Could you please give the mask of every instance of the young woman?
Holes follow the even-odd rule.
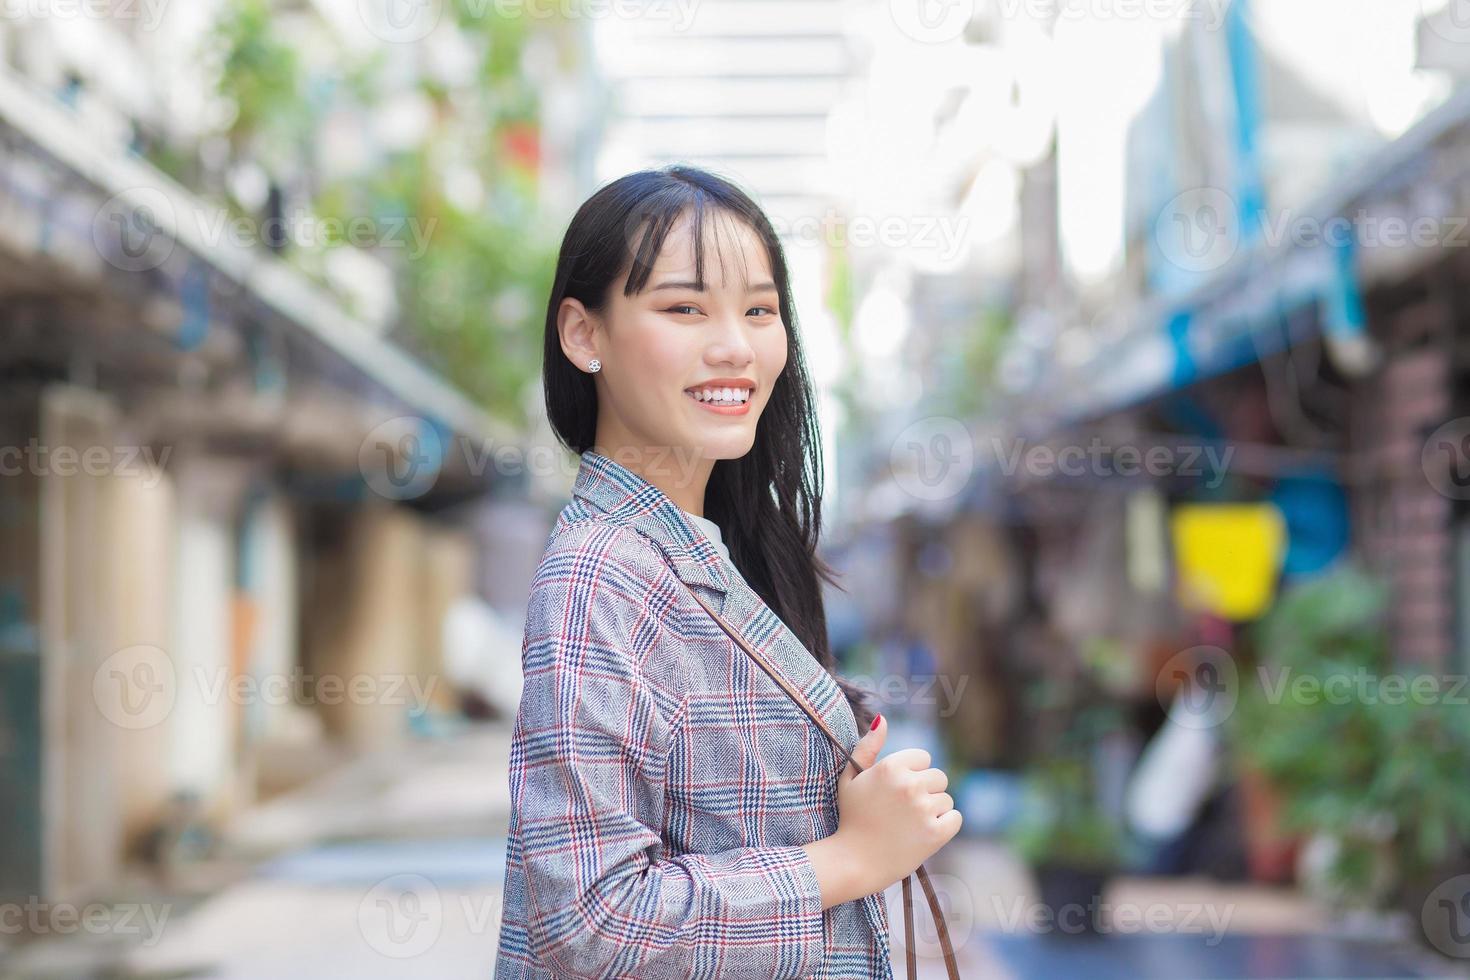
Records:
[[[831,574],[816,556],[822,483],[811,387],[799,344],[784,255],[767,217],[742,191],[703,170],[675,167],[631,174],[602,188],[577,211],[563,241],[546,319],[544,382],[549,420],[562,441],[582,456],[571,500],[560,514],[532,585],[523,646],[524,691],[515,723],[510,762],[511,822],[496,978],[891,978],[885,891],[951,839],[961,826],[943,773],[920,748],[897,750],[878,762],[887,724],[864,708],[860,691],[834,675],[818,582]],[[845,767],[824,734],[715,622],[697,593],[801,692],[862,768]]]

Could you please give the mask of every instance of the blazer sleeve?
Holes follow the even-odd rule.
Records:
[[[660,643],[677,642],[678,620],[669,590],[666,566],[635,530],[595,522],[565,530],[538,569],[530,600],[523,648],[524,688],[516,724],[517,750],[511,753],[512,804],[519,822],[527,887],[529,944],[538,957],[564,977],[805,977],[818,971],[824,953],[824,919],[820,889],[810,858],[801,846],[755,847],[654,857],[659,854],[670,742],[683,716],[682,697],[645,673],[644,664]]]

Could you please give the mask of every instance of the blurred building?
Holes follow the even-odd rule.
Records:
[[[609,115],[599,153],[598,180],[609,180],[637,168],[681,162],[697,164],[737,180],[777,217],[789,220],[818,215],[828,203],[827,111],[852,82],[854,63],[848,13],[839,5],[819,1],[744,3],[719,0],[681,11],[674,5],[661,5],[643,17],[605,18],[595,25],[594,36],[600,73],[606,80]]]
[[[1391,143],[1377,136],[1368,119],[1352,116],[1266,52],[1250,32],[1246,4],[1236,3],[1222,31],[1200,36],[1186,29],[1170,47],[1159,92],[1133,126],[1131,144],[1130,263],[1139,300],[1100,319],[1096,353],[1078,366],[1051,362],[1042,381],[1016,407],[1028,417],[1016,430],[1070,441],[1108,431],[1147,448],[1151,435],[1237,446],[1235,499],[1259,500],[1295,480],[1324,479],[1344,490],[1351,502],[1351,550],[1391,575],[1397,586],[1395,648],[1407,662],[1448,669],[1468,655],[1463,624],[1455,623],[1465,536],[1463,507],[1438,485],[1427,441],[1435,430],[1460,416],[1462,328],[1439,283],[1457,274],[1456,220],[1462,191],[1456,163],[1465,137],[1464,99],[1458,94]]]
[[[946,676],[979,678],[986,697],[970,696],[943,724],[966,765],[1009,768],[1047,752],[1048,713],[1019,707],[1032,687],[1093,706],[1123,708],[1122,743],[1097,738],[1093,758],[1103,798],[1118,801],[1145,740],[1162,725],[1169,659],[1202,645],[1231,647],[1284,590],[1353,559],[1384,578],[1393,592],[1388,628],[1394,660],[1406,674],[1456,675],[1470,667],[1470,511],[1466,504],[1466,328],[1453,285],[1462,274],[1470,104],[1460,88],[1394,136],[1343,93],[1329,92],[1261,38],[1252,5],[1233,3],[1218,30],[1187,23],[1164,40],[1158,84],[1128,128],[1125,202],[1126,262],[1103,288],[1061,287],[1040,292],[1018,280],[1010,295],[1016,314],[993,386],[1010,392],[955,433],[933,420],[902,435],[924,464],[959,460],[964,492],[932,493],[897,465],[880,481],[904,516],[864,539],[897,538],[905,555],[899,602],[913,610],[899,632],[921,638]],[[1201,602],[1190,593],[1202,565],[1216,583],[1251,581],[1251,608]],[[1459,74],[1442,25],[1420,28],[1420,71]],[[1185,525],[1199,515],[1221,522],[1202,558]]]
[[[1164,48],[1162,77],[1152,97],[1129,128],[1125,221],[1129,286],[1134,296],[1180,291],[1203,281],[1215,256],[1202,252],[1194,264],[1177,259],[1205,246],[1213,213],[1199,210],[1195,227],[1177,219],[1169,226],[1171,202],[1186,194],[1197,194],[1203,208],[1221,207],[1220,228],[1238,227],[1247,238],[1268,234],[1262,216],[1282,213],[1330,184],[1348,166],[1384,141],[1367,115],[1356,115],[1294,68],[1282,55],[1259,43],[1249,28],[1247,4],[1231,4],[1222,30],[1200,20],[1188,20]],[[1194,209],[1179,218],[1196,218]]]
[[[1071,276],[1054,228],[1066,177],[1055,175],[1056,144],[1026,162],[1015,208],[1027,218],[1024,270],[988,291],[1007,319],[997,365],[965,362],[983,275],[942,276],[914,297],[915,320],[953,326],[932,335],[935,364],[999,396],[976,410],[953,398],[921,403],[918,426],[894,416],[871,444],[865,510],[851,535],[906,554],[896,606],[916,611],[901,623],[868,622],[884,636],[919,637],[948,677],[976,676],[1002,697],[969,697],[945,726],[971,766],[1022,765],[1045,733],[1044,713],[1017,718],[1029,680],[1072,692],[1087,674],[1126,710],[1136,737],[1157,731],[1168,696],[1154,686],[1170,656],[1198,645],[1228,646],[1271,607],[1281,591],[1352,559],[1368,566],[1392,587],[1391,650],[1405,672],[1461,673],[1470,666],[1470,523],[1465,319],[1453,285],[1463,273],[1468,96],[1446,82],[1463,76],[1450,12],[1429,12],[1419,26],[1419,61],[1388,84],[1332,88],[1323,78],[1388,71],[1365,64],[1310,64],[1282,43],[1283,24],[1311,19],[1297,4],[1235,1],[1215,25],[1194,18],[1160,31],[1159,75],[1125,128],[1121,258],[1111,279],[1091,284]],[[1201,512],[1222,519],[1205,563],[1252,580],[1252,608],[1195,602],[1185,523]],[[1115,799],[1130,763],[1099,759]],[[1377,13],[1390,28],[1412,27],[1416,10]],[[970,43],[996,36],[977,16]],[[1363,23],[1318,25],[1344,32],[1364,35]],[[1091,149],[1057,133],[1064,153]],[[925,482],[950,467],[958,478]],[[1088,84],[1078,65],[1071,84]]]
[[[218,824],[258,797],[307,778],[351,753],[405,739],[430,712],[459,706],[442,664],[444,617],[459,599],[489,597],[515,610],[505,576],[522,573],[547,518],[524,507],[525,475],[500,478],[493,452],[522,448],[522,435],[499,423],[383,336],[398,313],[390,268],[366,250],[342,249],[320,275],[307,275],[269,234],[236,241],[237,221],[257,231],[308,197],[317,164],[372,168],[374,151],[343,161],[353,121],[328,129],[308,159],[240,158],[222,146],[203,38],[223,4],[188,4],[115,16],[26,16],[0,21],[0,292],[4,298],[0,609],[0,894],[66,899],[107,888],[130,857],[157,857],[157,842],[180,824]],[[308,57],[321,45],[372,44],[355,4],[298,4],[283,14]],[[565,163],[546,167],[548,208],[585,188],[583,131],[574,119],[546,135]],[[449,62],[411,44],[387,44],[405,92]],[[188,188],[142,158],[169,158],[203,185]],[[215,196],[228,184],[259,205],[252,214]],[[506,506],[518,513],[518,534],[504,534],[492,515]]]

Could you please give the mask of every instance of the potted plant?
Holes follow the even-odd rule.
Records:
[[[1335,906],[1384,907],[1396,897],[1403,903],[1438,869],[1454,863],[1470,836],[1470,783],[1463,776],[1470,759],[1470,719],[1441,677],[1394,668],[1384,623],[1389,596],[1383,583],[1349,564],[1288,591],[1254,632],[1259,664],[1244,680],[1230,735],[1242,763],[1260,773],[1282,798],[1284,827],[1313,837],[1307,853],[1316,856],[1315,890]],[[1407,908],[1417,922],[1420,910]]]
[[[1118,865],[1123,836],[1115,821],[1097,804],[1086,764],[1078,758],[1053,758],[1033,768],[1027,777],[1023,809],[1009,831],[1010,842],[1020,857],[1031,867],[1040,900],[1056,932],[1066,936],[1095,935],[1109,928],[1101,904],[1106,885]]]

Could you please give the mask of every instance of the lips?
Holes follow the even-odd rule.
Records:
[[[748,402],[751,389],[731,387],[715,387],[713,388],[687,389],[686,393],[698,401],[715,404],[723,405],[744,404]]]
[[[748,404],[753,394],[755,383],[747,378],[727,378],[722,377],[708,380],[697,385],[685,389],[685,393],[694,400],[710,407],[734,407]]]
[[[755,384],[748,379],[742,378],[719,378],[685,389],[685,395],[705,409],[718,414],[731,415],[742,415],[749,412]]]

